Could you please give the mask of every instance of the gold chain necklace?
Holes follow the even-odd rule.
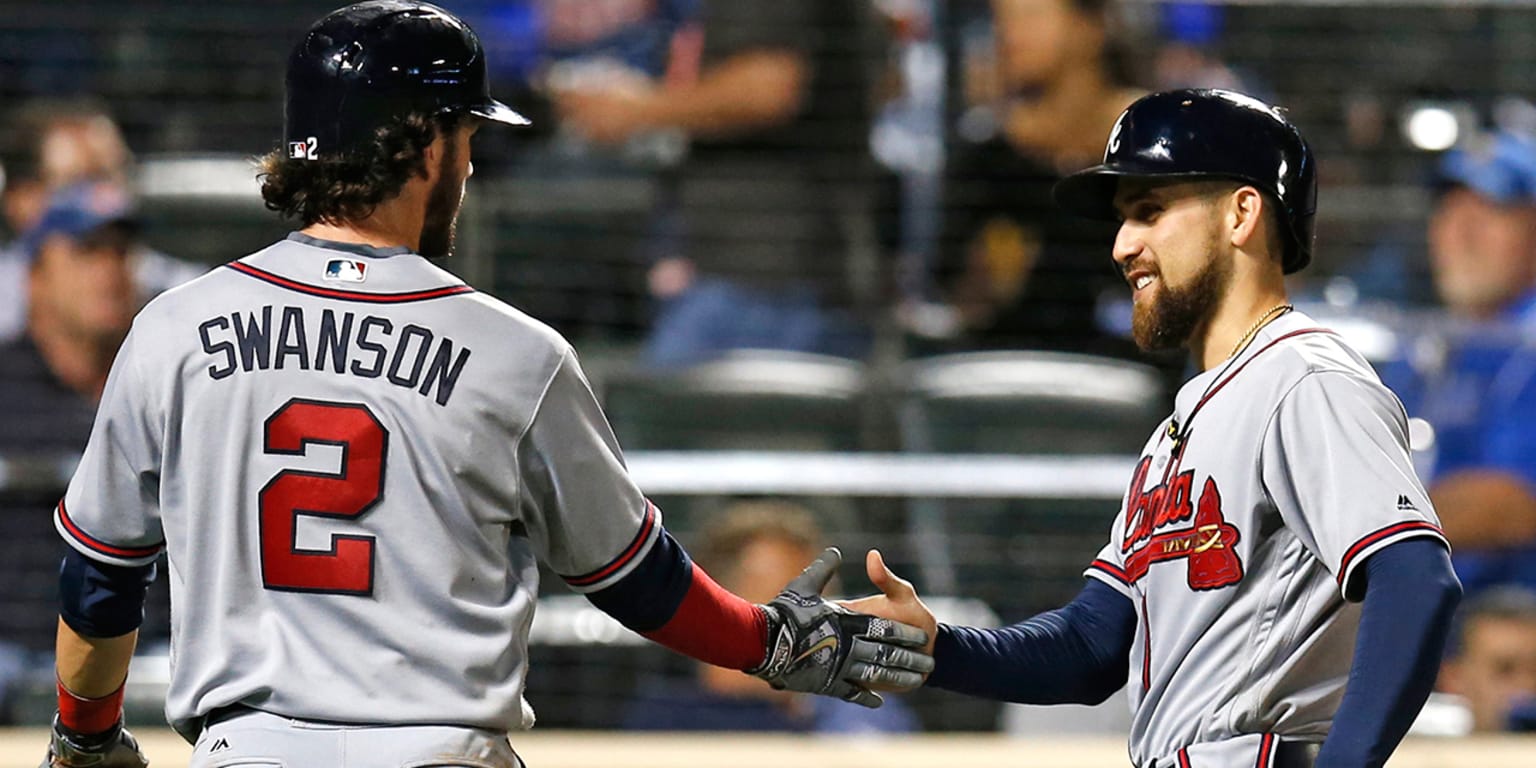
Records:
[[[1252,327],[1241,337],[1229,355],[1229,358],[1236,356],[1251,340],[1254,335],[1271,319],[1294,309],[1294,305],[1287,303],[1283,303],[1273,307],[1262,314]]]

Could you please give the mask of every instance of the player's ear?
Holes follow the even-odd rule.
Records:
[[[433,175],[439,171],[446,141],[448,140],[441,131],[437,131],[432,141],[423,148],[422,163],[420,170],[420,177],[427,180],[433,180]]]
[[[1227,199],[1225,216],[1230,244],[1234,247],[1240,249],[1263,242],[1263,220],[1267,205],[1263,196],[1255,187],[1244,185],[1231,192]]]

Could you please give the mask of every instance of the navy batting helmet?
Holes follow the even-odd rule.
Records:
[[[406,0],[368,0],[336,10],[315,23],[292,52],[286,73],[285,136],[288,157],[299,159],[334,157],[369,141],[377,128],[409,113],[444,114],[464,111],[490,121],[526,126],[530,121],[489,95],[484,52],[478,37],[465,23],[447,11],[429,3]]]
[[[1287,274],[1303,269],[1311,261],[1317,191],[1315,160],[1300,131],[1276,108],[1244,94],[1222,90],[1179,90],[1148,95],[1135,102],[1119,117],[1110,135],[1103,162],[1064,179],[1053,188],[1056,202],[1070,212],[1090,218],[1120,220],[1112,202],[1119,177],[1226,178],[1250,184],[1276,201],[1287,229],[1282,266]]]

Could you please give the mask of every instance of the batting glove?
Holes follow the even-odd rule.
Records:
[[[125,729],[120,721],[104,732],[89,734],[75,732],[60,723],[55,715],[48,754],[39,768],[147,768],[149,762],[140,750],[136,739]]]
[[[884,701],[870,687],[901,691],[917,688],[933,667],[933,658],[922,651],[928,639],[924,631],[905,624],[851,611],[826,600],[820,595],[843,559],[838,549],[829,547],[773,600],[762,607],[767,614],[769,645],[764,664],[747,672],[765,680],[776,689],[823,694],[875,708]]]

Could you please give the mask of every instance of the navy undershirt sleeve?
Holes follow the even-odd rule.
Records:
[[[1130,650],[1138,620],[1131,600],[1103,583],[1091,579],[1070,604],[1007,627],[992,629],[940,625],[935,643],[935,667],[927,685],[985,698],[1030,704],[1099,703],[1126,685]]]
[[[97,562],[70,548],[63,559],[60,569],[60,615],[65,623],[82,636],[90,638],[108,638],[121,636],[138,628],[142,624],[146,590],[156,575],[155,564],[127,567]]]
[[[655,630],[666,624],[677,611],[693,580],[693,563],[683,549],[664,528],[653,546],[631,571],[612,585],[586,595],[592,604],[630,629],[642,633]]]
[[[1366,580],[1360,624],[1346,692],[1315,764],[1316,768],[1375,768],[1383,765],[1409,729],[1433,687],[1461,589],[1443,544],[1432,538],[1416,538],[1391,544],[1368,557],[1363,574]]]

